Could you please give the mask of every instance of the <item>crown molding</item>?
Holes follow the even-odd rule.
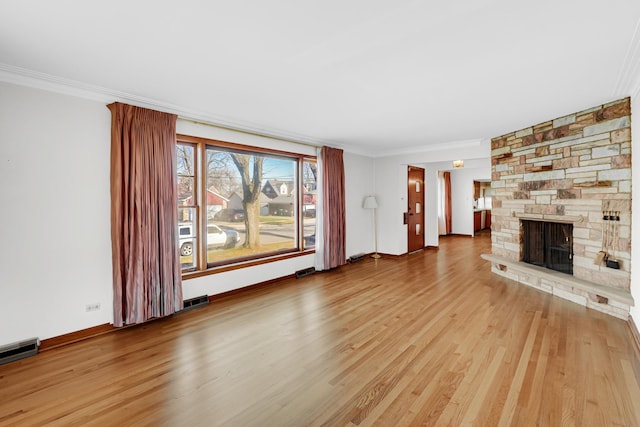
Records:
[[[478,146],[488,139],[485,138],[475,139],[455,141],[413,147],[409,147],[396,150],[391,150],[378,153],[372,157],[390,157],[416,154],[432,152],[436,151],[440,152],[450,150],[454,150]]]
[[[316,147],[324,145],[336,145],[335,142],[322,141],[311,137],[275,129],[265,128],[252,123],[235,121],[206,113],[189,109],[181,106],[103,87],[10,65],[0,63],[0,82],[4,82],[43,90],[80,98],[104,103],[121,102],[168,113],[175,114],[182,119],[202,124],[234,131]]]
[[[640,18],[637,23],[618,77],[613,93],[614,97],[618,99],[623,97],[640,95]]]
[[[114,102],[120,102],[164,112],[175,114],[181,119],[205,125],[262,137],[266,137],[293,143],[316,147],[327,146],[337,147],[354,154],[372,158],[390,157],[418,153],[456,149],[478,145],[482,140],[478,139],[400,148],[396,150],[372,150],[362,146],[338,141],[327,141],[278,129],[266,128],[252,123],[236,121],[149,98],[107,88],[7,64],[0,63],[0,82],[4,82],[108,104]]]

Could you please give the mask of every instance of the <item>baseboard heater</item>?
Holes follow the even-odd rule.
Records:
[[[316,271],[314,267],[308,267],[310,268],[303,269],[295,272],[295,275],[298,279],[303,277],[308,276],[315,273]]]
[[[183,305],[183,309],[180,311],[186,311],[200,307],[209,304],[209,300],[207,295],[203,295],[197,297],[185,300],[184,299]]]
[[[352,256],[348,258],[348,262],[351,263],[353,263],[364,260],[365,256],[365,254],[364,253],[360,253],[358,254],[352,255]]]
[[[0,347],[0,365],[4,364],[35,355],[37,354],[40,343],[38,338],[33,338],[23,341],[17,342]]]

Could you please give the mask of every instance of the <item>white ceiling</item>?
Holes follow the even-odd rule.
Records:
[[[0,72],[22,74],[109,94],[116,98],[180,113],[185,116],[317,144],[327,144],[370,155],[381,155],[439,144],[488,138],[629,95],[640,52],[637,28],[640,17],[640,0],[526,0],[455,0],[445,1],[371,0],[213,0],[116,0],[97,2],[82,0],[0,0]]]

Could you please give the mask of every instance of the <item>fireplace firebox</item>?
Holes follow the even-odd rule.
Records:
[[[573,225],[566,223],[560,223],[530,220],[521,220],[522,242],[522,261],[531,264],[544,267],[549,269],[568,274],[573,274]]]

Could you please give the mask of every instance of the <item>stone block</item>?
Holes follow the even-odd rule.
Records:
[[[567,179],[572,179],[589,178],[593,178],[597,177],[597,171],[586,171],[588,172],[567,173],[566,176]]]
[[[623,168],[621,169],[617,169],[603,170],[598,172],[598,180],[610,180],[614,181],[619,180],[631,180],[631,168]]]
[[[526,147],[526,146],[530,146],[532,145],[541,143],[543,140],[543,134],[542,132],[538,132],[531,135],[526,136],[522,138],[522,145]]]
[[[581,139],[583,135],[574,134],[576,135],[571,135],[552,141],[548,143],[551,151],[555,151],[566,148],[566,147],[570,147],[576,143],[576,141]]]
[[[565,172],[567,174],[579,173],[583,173],[591,171],[598,171],[607,170],[611,168],[609,164],[601,164],[599,165],[594,165],[582,167],[566,169]]]
[[[612,187],[613,183],[610,181],[606,181],[592,180],[588,180],[574,179],[574,186],[582,188],[605,188]]]
[[[557,195],[558,199],[579,199],[581,196],[581,190],[577,189],[559,189]]]
[[[623,180],[618,182],[618,192],[625,193],[631,193],[631,181],[629,180]]]
[[[573,188],[573,180],[569,179],[562,179],[558,180],[553,180],[545,181],[542,189],[569,189]]]
[[[568,116],[563,117],[553,120],[553,127],[559,127],[573,123],[576,121],[576,116],[577,115],[573,114]]]
[[[491,149],[494,150],[502,148],[506,146],[506,138],[502,137],[497,137],[499,138],[493,138],[491,142]]]
[[[586,307],[587,302],[587,298],[584,296],[576,295],[570,291],[566,291],[556,286],[553,291],[554,295],[581,305]]]
[[[592,125],[585,127],[583,131],[583,136],[589,136],[606,133],[623,128],[630,127],[630,120],[629,116],[625,116],[605,121]]]
[[[576,187],[588,187],[593,186],[596,182],[596,177],[587,177],[583,178],[573,178],[575,188]]]
[[[562,155],[560,154],[552,154],[545,156],[540,157],[533,154],[526,157],[526,163],[533,164],[537,166],[543,164],[547,164],[551,165],[554,160],[562,159]]]
[[[576,227],[574,226],[573,230],[573,234],[574,238],[587,240],[591,239],[591,230],[587,228],[582,228]],[[575,248],[575,241],[574,243],[574,250]]]
[[[500,156],[510,152],[511,150],[512,149],[508,146],[505,146],[494,149],[492,149],[491,156],[496,158],[500,157]]]
[[[541,205],[546,205],[551,204],[551,196],[547,195],[539,195],[541,196],[536,196],[535,199],[536,204]]]
[[[563,158],[556,160],[554,160],[552,164],[554,169],[564,169],[575,168],[579,166],[579,159],[576,157],[569,157],[567,158]]]
[[[515,137],[520,138],[533,134],[533,129],[534,128],[530,127],[515,132]]]
[[[545,131],[552,129],[553,125],[553,121],[546,121],[533,126],[533,133]]]
[[[591,187],[587,188],[582,188],[582,192],[583,198],[597,198],[599,197],[604,199],[604,196],[610,194],[617,194],[618,192],[617,187]]]
[[[551,163],[551,161],[547,162],[545,162],[535,163],[533,166],[529,167],[528,171],[525,173],[530,173],[539,172],[550,171],[554,169]]]
[[[547,145],[543,146],[542,146],[535,148],[535,156],[538,157],[543,157],[550,154],[549,146]]]
[[[556,215],[564,215],[565,209],[565,205],[524,205],[524,212],[528,214]]]
[[[572,124],[570,124],[570,127],[580,129],[586,126],[591,125],[596,123],[595,118],[595,112],[587,112],[585,113],[578,113],[576,116],[576,121]]]
[[[619,102],[604,108],[596,112],[595,115],[596,122],[601,122],[614,119],[620,118],[624,116],[630,116],[631,110],[629,99],[628,97],[625,102]]]
[[[627,154],[623,155],[619,155],[612,157],[611,162],[612,168],[616,169],[625,168],[631,168],[631,156],[630,154]]]
[[[601,157],[603,158],[591,159],[581,159],[579,163],[580,168],[581,167],[586,167],[596,165],[604,165],[611,166],[611,157]]]
[[[529,199],[529,193],[525,191],[517,191],[513,193],[513,198],[517,200],[525,200]]]
[[[540,172],[528,173],[524,174],[524,181],[537,181],[556,180],[560,180],[565,178],[565,170],[555,170],[551,171]]]
[[[550,129],[543,132],[542,141],[550,141],[562,138],[570,135],[571,133],[569,125],[564,125],[559,127]]]
[[[620,152],[620,144],[611,144],[601,147],[596,147],[592,149],[592,158],[599,158],[617,156]]]
[[[611,142],[614,143],[622,143],[631,141],[631,129],[629,128],[623,128],[625,129],[621,129],[611,132]]]

